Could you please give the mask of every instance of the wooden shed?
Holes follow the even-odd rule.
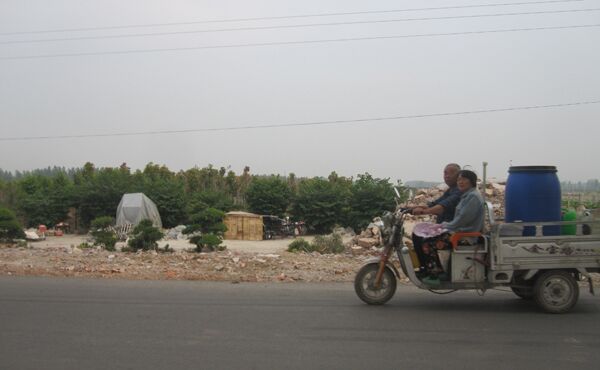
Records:
[[[235,211],[226,213],[224,222],[227,227],[227,230],[224,235],[224,239],[235,240],[263,240],[263,223],[262,218],[260,215],[244,212]]]

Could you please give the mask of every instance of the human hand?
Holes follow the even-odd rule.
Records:
[[[414,209],[413,207],[412,214],[415,215],[423,215],[424,213],[424,208],[422,207],[415,207]]]

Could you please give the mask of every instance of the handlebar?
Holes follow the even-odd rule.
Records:
[[[401,214],[412,214],[412,208],[404,207],[402,207],[397,210],[399,210]]]

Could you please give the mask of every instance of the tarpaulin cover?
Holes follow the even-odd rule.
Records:
[[[116,221],[116,226],[121,226],[127,224],[137,225],[141,221],[144,219],[150,219],[155,227],[162,228],[162,223],[160,215],[154,202],[143,193],[127,193],[129,194],[124,194],[117,208]]]

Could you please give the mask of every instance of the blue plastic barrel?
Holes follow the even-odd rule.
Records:
[[[509,170],[505,194],[505,222],[548,222],[561,221],[561,192],[559,180],[557,176],[557,170],[555,166],[511,166]],[[560,235],[560,226],[544,226],[543,235]],[[524,227],[523,236],[535,236],[535,227]]]

